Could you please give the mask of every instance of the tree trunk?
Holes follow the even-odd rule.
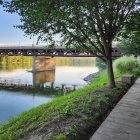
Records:
[[[108,84],[110,88],[115,88],[116,87],[115,82],[114,74],[113,70],[112,59],[112,43],[109,43],[111,44],[107,44],[105,47],[106,55],[106,66],[108,78]]]
[[[115,88],[116,87],[115,82],[115,80],[113,70],[112,62],[112,58],[111,57],[107,59],[106,62],[107,71],[108,79],[108,83],[110,88]]]

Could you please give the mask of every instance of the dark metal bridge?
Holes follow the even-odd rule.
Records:
[[[43,47],[38,47],[24,46],[16,47],[10,46],[12,47],[8,46],[10,47],[2,46],[4,47],[0,47],[0,56],[6,56],[4,55],[13,56],[42,56],[59,57],[96,57],[96,55],[94,54],[89,53],[85,52],[81,53],[81,52],[74,49],[57,48],[50,49]],[[121,54],[117,49],[113,48],[112,51],[112,57],[120,57],[121,55]],[[101,56],[103,55],[97,54]]]

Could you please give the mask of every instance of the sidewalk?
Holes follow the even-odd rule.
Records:
[[[106,119],[94,134],[91,138],[90,140],[140,140],[140,77],[120,101],[117,105],[112,111]]]

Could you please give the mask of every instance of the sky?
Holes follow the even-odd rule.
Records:
[[[17,14],[5,13],[7,12],[3,11],[3,8],[4,7],[0,6],[0,45],[32,45],[33,43],[33,39],[30,39],[30,36],[26,37],[24,36],[24,32],[21,30],[13,27],[13,25],[20,25],[20,18]],[[36,42],[36,39],[34,39],[34,42]]]

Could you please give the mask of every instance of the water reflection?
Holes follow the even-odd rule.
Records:
[[[66,95],[69,90],[74,90],[81,87],[85,86],[87,83],[82,79],[91,73],[97,72],[99,70],[96,66],[96,59],[94,58],[55,58],[55,70],[42,71],[38,72],[31,72],[32,70],[32,64],[33,60],[32,57],[18,56],[12,57],[14,56],[3,56],[5,57],[0,57],[0,84],[4,83],[8,85],[12,84],[19,85],[26,85],[33,88],[34,89],[27,92],[26,88],[21,88],[23,89],[17,91],[7,87],[3,91],[1,87],[0,90],[0,122],[4,122],[8,120],[10,116],[14,116],[18,114],[35,106],[37,106],[43,103],[45,103],[51,100],[57,95],[61,95],[59,96]],[[64,92],[64,94],[60,94],[60,93]],[[42,89],[41,93],[40,89]]]
[[[3,56],[5,57],[0,57],[1,62],[0,63],[0,81],[7,81],[7,83],[14,83],[19,85],[22,84],[31,85],[35,87],[40,87],[61,88],[63,84],[64,85],[70,87],[76,86],[78,88],[83,86],[87,84],[83,79],[86,76],[91,73],[97,72],[99,70],[98,69],[95,65],[95,58],[55,58],[55,64],[56,62],[55,70],[51,70],[36,72],[30,72],[28,71],[32,71],[32,57],[18,56],[15,57],[11,56]]]
[[[32,72],[33,78],[33,85],[38,87],[39,86],[43,86],[44,88],[44,83],[51,82],[49,83],[54,83],[55,81],[55,70],[50,70],[48,71],[34,72]]]

